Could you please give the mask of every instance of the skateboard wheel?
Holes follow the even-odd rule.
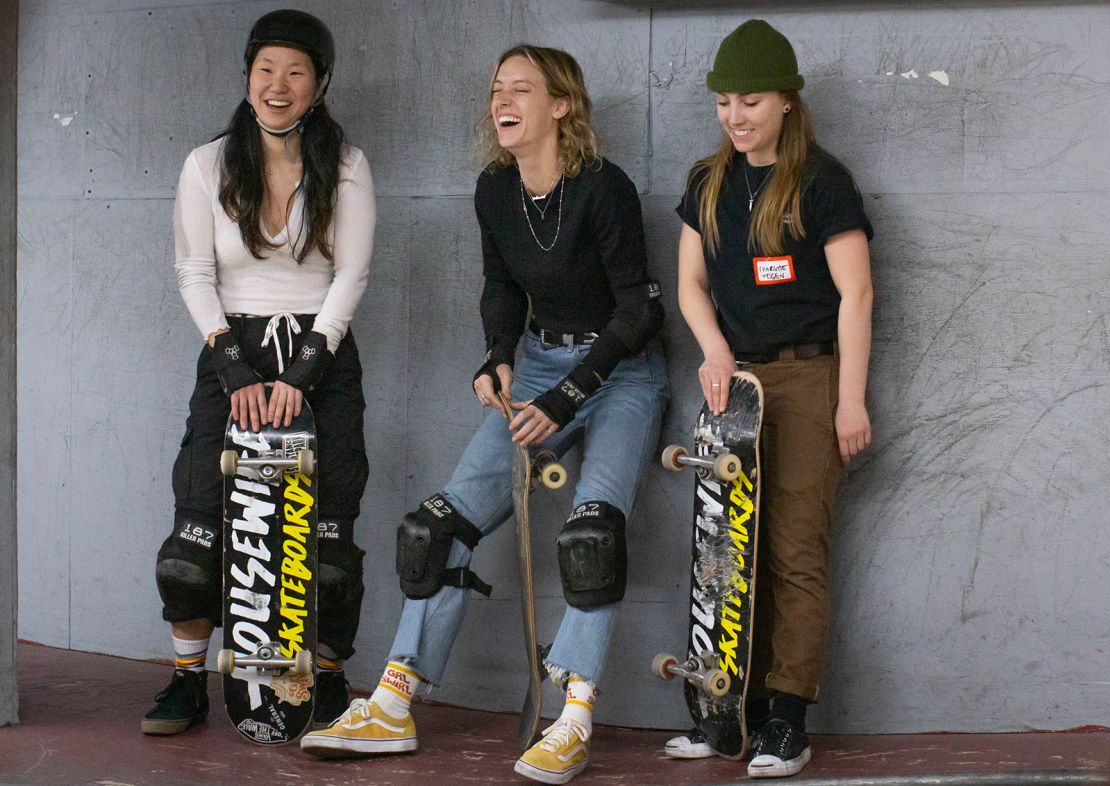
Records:
[[[544,466],[539,475],[542,483],[547,489],[557,489],[565,485],[567,478],[567,473],[561,464],[554,461]]]
[[[687,452],[685,448],[679,445],[672,444],[666,447],[663,452],[661,458],[662,463],[665,468],[674,471],[682,471],[683,465],[679,463],[678,459],[686,456]]]
[[[313,660],[311,652],[302,649],[297,652],[294,659],[294,670],[296,674],[304,676],[312,674],[313,670]]]
[[[709,694],[718,698],[725,695],[728,691],[731,685],[731,678],[727,673],[719,669],[713,669],[706,673],[704,677],[706,689]]]
[[[221,649],[218,654],[217,665],[217,670],[220,674],[227,675],[231,674],[235,667],[235,654],[233,650],[227,649]]]
[[[315,458],[314,451],[310,449],[305,449],[297,452],[297,472],[307,475],[312,475],[315,471]]]
[[[228,476],[236,475],[238,460],[238,454],[233,450],[225,450],[221,452],[220,463],[220,470],[223,475]]]
[[[727,453],[717,456],[714,461],[713,473],[719,480],[730,481],[734,480],[740,475],[742,467],[739,458],[732,454]]]
[[[676,657],[669,654],[662,653],[656,655],[652,661],[651,669],[654,674],[664,680],[669,680],[673,679],[674,675],[667,667],[677,665],[678,661]]]

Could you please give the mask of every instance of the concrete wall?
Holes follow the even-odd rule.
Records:
[[[995,2],[927,9],[872,3],[781,3],[754,7],[795,42],[821,141],[852,167],[878,234],[872,246],[877,294],[870,402],[876,445],[847,472],[835,530],[833,639],[814,728],[839,731],[996,730],[1110,724],[1105,588],[1110,582],[1107,468],[1110,277],[1107,272],[1110,157],[1110,8],[1099,5]],[[187,151],[218,132],[242,91],[240,53],[251,20],[280,3],[165,0],[24,1],[20,25],[19,266],[21,635],[48,644],[145,658],[166,656],[169,642],[152,579],[153,557],[171,522],[170,468],[182,430],[198,339],[173,283],[170,217],[176,176]],[[333,25],[341,54],[328,101],[374,169],[380,214],[373,277],[353,328],[363,347],[372,471],[357,534],[366,548],[369,585],[351,680],[364,689],[376,681],[401,606],[393,572],[393,530],[400,515],[442,485],[481,415],[467,390],[481,351],[479,241],[470,201],[475,173],[465,156],[494,57],[522,39],[566,48],[587,73],[606,152],[641,188],[654,272],[665,282],[669,312],[665,338],[674,395],[663,440],[684,440],[699,404],[693,374],[701,358],[674,305],[676,203],[688,165],[714,147],[719,132],[703,78],[718,41],[752,11],[715,3],[686,9],[572,0],[360,2],[299,3]],[[608,723],[678,727],[687,724],[679,689],[647,675],[651,655],[683,648],[692,482],[653,467],[634,523],[630,588],[610,657],[597,717]],[[491,600],[476,598],[439,699],[500,710],[518,709],[524,685],[511,528],[483,542],[475,568],[497,588]],[[538,517],[541,636],[552,636],[561,604],[551,542],[566,511],[567,494],[544,505]]]
[[[16,722],[18,709],[15,672],[17,571],[16,530],[16,362],[14,338],[16,327],[16,98],[18,1],[0,3],[0,335],[7,340],[0,340],[0,543],[7,544],[0,551],[0,726]]]

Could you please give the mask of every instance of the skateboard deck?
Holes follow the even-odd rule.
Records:
[[[537,638],[533,563],[530,536],[529,502],[533,484],[538,480],[547,488],[559,488],[565,483],[566,473],[550,451],[539,451],[534,458],[526,446],[516,446],[514,454],[512,492],[514,515],[517,528],[522,599],[522,617],[529,677],[526,695],[518,725],[518,734],[521,750],[527,750],[533,743],[538,731],[542,707],[543,654]]]
[[[749,687],[748,673],[751,661],[760,488],[759,441],[763,409],[763,391],[758,379],[749,372],[739,371],[734,374],[725,412],[717,417],[703,404],[694,432],[694,453],[691,457],[682,446],[670,446],[663,453],[663,463],[668,469],[680,470],[687,466],[696,469],[692,544],[691,601],[686,662],[667,655],[657,656],[652,669],[663,678],[682,676],[686,702],[695,725],[713,749],[722,756],[738,758],[745,754],[749,737],[743,708]]]
[[[314,689],[314,658],[317,630],[317,476],[315,464],[316,438],[314,416],[306,401],[288,429],[266,424],[259,433],[243,429],[229,418],[220,468],[224,476],[223,644],[218,663],[228,715],[240,733],[253,742],[270,746],[295,741],[312,722]]]

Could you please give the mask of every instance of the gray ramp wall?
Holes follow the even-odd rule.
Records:
[[[0,618],[0,727],[17,721],[16,656],[17,566],[16,531],[16,362],[14,337],[16,326],[16,97],[18,3],[13,1],[0,4],[0,338],[0,421],[0,545]]]
[[[875,446],[846,472],[834,533],[832,636],[815,729],[840,731],[1001,730],[1110,724],[1108,463],[1110,250],[1110,8],[1099,4],[955,3],[931,10],[908,4],[857,3],[661,6],[565,1],[294,3],[322,16],[337,33],[339,60],[328,103],[372,164],[380,217],[371,283],[353,326],[364,360],[371,470],[357,536],[366,550],[367,595],[350,680],[366,690],[378,677],[402,605],[393,570],[395,526],[401,515],[442,486],[481,416],[468,387],[481,353],[479,239],[471,203],[475,173],[467,154],[496,54],[521,40],[566,48],[584,67],[607,153],[641,188],[653,272],[664,282],[668,315],[664,338],[673,393],[662,440],[685,441],[699,404],[694,372],[702,359],[675,306],[676,204],[688,166],[714,148],[720,132],[703,78],[720,39],[753,12],[768,19],[795,42],[820,140],[855,173],[877,232],[872,250],[876,291],[870,397]],[[179,298],[172,275],[171,200],[182,160],[221,128],[243,90],[240,56],[250,22],[279,3],[98,0],[78,2],[23,2],[19,31],[19,315],[20,635],[46,644],[145,658],[168,656],[169,637],[153,582],[153,556],[172,523],[169,471],[180,440],[200,340]],[[599,721],[680,728],[687,723],[679,688],[648,675],[651,656],[685,646],[692,482],[652,466],[632,526],[630,587],[604,676]],[[518,709],[524,684],[513,533],[510,526],[482,542],[474,567],[496,587],[493,599],[475,598],[438,699],[497,711]],[[563,607],[552,546],[570,499],[564,492],[545,501],[537,515],[540,635],[551,638]]]

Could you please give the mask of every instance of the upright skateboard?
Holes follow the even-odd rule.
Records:
[[[315,421],[306,401],[288,429],[269,424],[259,432],[241,429],[233,419],[228,421],[220,467],[224,476],[223,645],[218,661],[227,712],[236,728],[251,741],[261,744],[283,744],[297,739],[313,720],[314,659],[317,631],[317,520],[318,513]]]
[[[532,744],[537,734],[542,706],[542,681],[543,677],[542,654],[537,638],[533,566],[530,539],[529,501],[533,484],[537,479],[547,488],[556,489],[565,484],[568,475],[550,451],[539,451],[534,460],[526,446],[518,446],[514,453],[512,494],[514,514],[517,527],[522,593],[522,616],[529,675],[528,687],[518,726],[518,736],[522,750],[527,750]]]
[[[725,411],[717,417],[703,404],[694,432],[694,456],[678,445],[667,446],[661,458],[665,467],[678,472],[687,466],[696,470],[688,652],[685,662],[666,654],[656,655],[651,670],[664,680],[682,676],[687,705],[696,727],[714,751],[724,756],[738,758],[746,753],[748,733],[744,712],[751,661],[759,503],[759,439],[763,409],[763,392],[757,377],[747,372],[735,372]]]

